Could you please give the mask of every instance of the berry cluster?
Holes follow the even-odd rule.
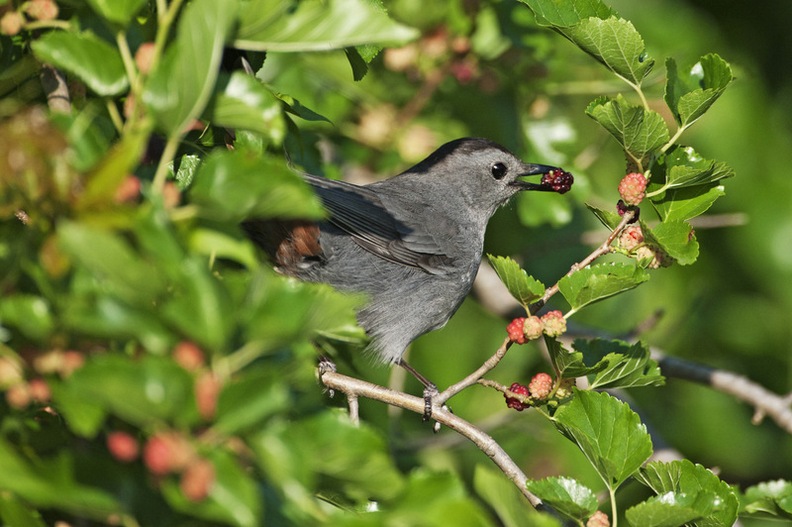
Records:
[[[84,364],[84,355],[76,351],[52,350],[35,357],[32,362],[33,371],[35,376],[31,379],[26,379],[25,365],[20,361],[7,357],[0,357],[0,389],[5,389],[5,398],[9,406],[17,410],[24,410],[32,405],[36,404],[46,407],[50,401],[51,395],[50,385],[46,379],[47,376],[57,375],[62,378],[67,378]]]
[[[541,317],[534,316],[514,318],[507,327],[507,332],[511,341],[518,344],[522,344],[528,341],[537,339],[544,334],[551,337],[558,337],[566,331],[566,321],[561,312],[556,310],[547,313]]]
[[[631,173],[624,176],[619,184],[618,189],[621,198],[626,205],[631,206],[639,205],[646,195],[646,189],[648,182],[645,176],[640,173]]]
[[[513,383],[504,395],[508,407],[520,411],[547,400],[551,393],[553,388],[554,382],[551,376],[546,373],[538,373],[533,377],[528,386],[518,383]]]
[[[562,194],[568,192],[571,188],[574,182],[574,176],[570,173],[559,169],[555,169],[543,175],[541,182],[543,186],[552,188],[553,191]]]
[[[610,523],[609,518],[607,514],[601,511],[596,511],[588,520],[585,527],[610,527]]]
[[[653,269],[669,266],[673,260],[661,249],[652,245],[645,243],[644,235],[640,225],[630,225],[623,230],[618,241],[618,246],[622,249],[633,255],[641,264]]]
[[[142,454],[143,462],[150,474],[158,478],[164,477],[170,474],[180,474],[179,484],[183,494],[189,500],[195,502],[201,501],[207,497],[215,480],[215,467],[210,461],[199,456],[187,437],[173,431],[163,431],[155,434],[146,441]],[[138,439],[126,431],[114,431],[107,435],[106,442],[108,450],[115,459],[123,463],[132,463],[141,455]]]
[[[25,25],[29,19],[36,21],[48,21],[56,19],[59,11],[57,4],[51,0],[31,0],[22,4],[21,10],[13,10],[5,12],[0,19],[0,33],[9,36],[13,36],[19,33]]]
[[[181,491],[188,500],[195,502],[204,500],[208,495],[215,480],[215,466],[208,460],[200,456],[194,443],[188,435],[172,430],[162,430],[151,435],[142,447],[137,438],[125,431],[113,431],[107,435],[107,448],[113,457],[122,463],[130,463],[142,456],[142,460],[149,473],[157,478],[163,478],[172,474],[178,475]],[[216,412],[218,398],[222,385],[216,376],[206,366],[205,354],[195,343],[184,341],[177,344],[172,351],[172,359],[183,368],[195,376],[194,391],[196,406],[201,417],[206,420],[213,418]]]
[[[163,431],[151,436],[143,447],[142,457],[144,465],[153,476],[160,478],[170,474],[180,474],[180,488],[187,499],[194,502],[201,501],[207,497],[215,480],[215,467],[209,460],[199,457],[190,441],[185,437],[174,431]],[[131,463],[140,457],[140,445],[135,437],[125,431],[113,431],[108,434],[106,440],[107,448],[113,457],[122,463]]]

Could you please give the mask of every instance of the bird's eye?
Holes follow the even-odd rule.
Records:
[[[499,180],[503,178],[506,174],[508,170],[505,164],[499,162],[493,164],[491,168],[491,173],[494,178]]]

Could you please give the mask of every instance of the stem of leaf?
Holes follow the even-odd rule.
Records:
[[[645,110],[649,111],[650,109],[646,98],[641,88],[640,84],[636,84],[625,78],[619,75],[616,75],[621,78],[630,86],[635,90],[639,97]]]
[[[150,71],[155,71],[162,54],[169,32],[171,26],[179,10],[183,0],[174,0],[168,8],[165,7],[165,0],[157,0],[158,16],[159,24],[156,32],[154,52],[152,54]]]
[[[261,355],[265,348],[262,342],[258,341],[250,341],[234,352],[218,360],[214,366],[214,371],[222,380],[227,378],[255,360]]]
[[[121,30],[116,35],[116,42],[121,55],[122,60],[127,76],[129,80],[131,89],[133,94],[138,95],[135,90],[138,77],[138,75],[134,61],[126,37],[125,31]]]
[[[654,191],[650,192],[646,194],[646,198],[650,198],[659,195],[664,192],[669,188],[669,185],[665,184],[667,185],[664,185],[660,188]]]
[[[113,99],[108,98],[106,101],[106,106],[108,114],[114,126],[119,134],[123,129],[124,125],[123,120],[115,104]]]
[[[55,28],[57,29],[68,30],[72,29],[71,23],[67,21],[55,19],[56,20],[45,20],[35,21],[24,24],[24,29],[30,31],[41,29]]]
[[[608,491],[610,496],[611,508],[611,527],[618,527],[618,518],[616,501],[615,494],[615,489],[608,485]]]
[[[661,153],[665,153],[670,147],[674,145],[679,138],[684,132],[688,127],[687,123],[682,125],[680,125],[673,136],[661,149]]]
[[[174,134],[168,138],[161,157],[158,164],[153,180],[152,185],[154,192],[161,193],[164,186],[168,170],[168,165],[174,158],[178,148],[181,138],[181,134]]]
[[[157,12],[158,23],[161,25],[163,22],[167,9],[166,0],[156,0]]]

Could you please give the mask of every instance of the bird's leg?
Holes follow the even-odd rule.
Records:
[[[426,421],[430,419],[432,415],[432,403],[433,397],[437,396],[439,392],[436,385],[416,370],[403,359],[399,359],[398,364],[416,378],[424,387],[423,393],[425,406],[424,407],[423,420]]]

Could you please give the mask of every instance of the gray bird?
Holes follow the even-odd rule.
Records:
[[[278,222],[249,221],[243,225],[250,237],[270,255],[280,272],[308,281],[328,283],[343,291],[366,293],[369,301],[358,313],[358,321],[372,339],[370,349],[382,362],[402,364],[429,388],[432,384],[401,360],[405,349],[417,337],[444,326],[459,307],[471,288],[481,260],[486,226],[495,211],[521,190],[566,192],[572,185],[572,175],[552,166],[524,163],[503,147],[487,139],[463,138],[445,144],[420,163],[392,178],[363,186],[308,175],[304,178],[315,190],[329,214],[328,220],[316,223],[296,221]],[[523,176],[545,174],[540,184],[523,181]]]

